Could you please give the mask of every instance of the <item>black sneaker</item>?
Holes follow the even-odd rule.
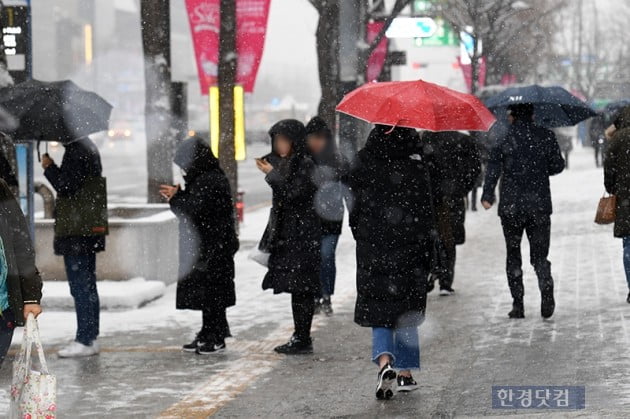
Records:
[[[301,339],[294,335],[290,339],[286,344],[278,346],[274,349],[274,351],[281,354],[292,355],[313,354],[313,348],[312,339],[308,338],[307,340]]]
[[[542,293],[541,304],[541,316],[545,319],[549,319],[553,315],[555,308],[555,302],[553,294],[553,290],[549,290],[551,291],[546,291]]]
[[[449,296],[454,295],[455,291],[452,287],[441,287],[440,290],[439,295],[442,296]]]
[[[214,343],[206,343],[202,344],[197,348],[196,353],[202,355],[209,355],[218,353],[223,351],[227,348],[225,342],[216,343],[212,342]]]
[[[386,364],[381,370],[378,374],[377,379],[377,385],[375,395],[378,400],[388,400],[394,397],[394,387],[396,384],[397,375],[395,371],[390,364]]]
[[[522,302],[515,302],[514,301],[512,310],[508,313],[508,317],[512,319],[521,319],[525,318],[524,310],[524,306]]]
[[[199,347],[200,346],[204,344],[197,338],[195,338],[191,343],[183,345],[181,349],[185,352],[195,353]]]
[[[418,388],[418,384],[414,379],[412,376],[407,377],[407,376],[398,375],[397,380],[398,389],[396,390],[399,392],[410,392],[417,389]]]
[[[331,316],[333,313],[332,305],[330,297],[324,297],[321,302],[321,311],[327,316]]]

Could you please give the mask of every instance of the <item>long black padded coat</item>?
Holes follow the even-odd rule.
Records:
[[[185,141],[178,147],[174,162],[185,171],[185,188],[176,193],[170,201],[170,207],[179,219],[179,275],[177,287],[176,306],[179,309],[201,310],[209,308],[223,309],[235,305],[234,262],[233,257],[238,248],[238,240],[236,235],[233,205],[229,183],[217,160],[207,145],[202,140],[194,138]]]
[[[267,237],[270,254],[267,273],[263,281],[263,289],[273,289],[274,293],[289,293],[318,294],[320,290],[320,254],[321,222],[313,204],[317,188],[312,178],[315,166],[306,149],[304,124],[296,120],[282,120],[274,125],[269,131],[272,141],[272,153],[264,157],[275,167],[265,178],[271,188],[273,196],[271,213]],[[275,138],[278,134],[292,140],[293,151],[290,157],[283,159],[275,152]]]
[[[365,327],[396,327],[417,325],[422,320],[426,306],[426,292],[427,279],[430,268],[434,233],[433,197],[429,183],[428,168],[418,135],[413,129],[397,128],[390,132],[391,127],[377,126],[370,134],[364,149],[359,152],[357,165],[350,176],[350,187],[354,197],[350,215],[350,224],[356,243],[357,273],[356,281],[358,294],[355,309],[355,323]]]

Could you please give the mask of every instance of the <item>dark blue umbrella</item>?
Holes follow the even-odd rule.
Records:
[[[537,125],[549,128],[572,126],[598,115],[588,104],[561,87],[544,87],[536,85],[529,86],[508,88],[503,92],[486,100],[485,105],[499,117],[505,115],[509,106],[516,104],[534,104],[534,118]]]

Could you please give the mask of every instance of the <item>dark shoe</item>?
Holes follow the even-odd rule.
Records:
[[[198,338],[195,338],[191,343],[183,345],[182,348],[184,352],[188,352],[193,353],[197,352],[197,350],[202,344]]]
[[[543,292],[541,300],[541,315],[544,319],[548,319],[553,315],[555,308],[555,302],[553,294],[553,288],[552,290]]]
[[[212,343],[206,343],[202,344],[197,348],[196,353],[200,355],[209,355],[218,353],[223,351],[227,348],[225,342],[216,343],[214,342]]]
[[[312,354],[313,350],[312,339],[310,338],[306,339],[301,339],[294,335],[286,344],[274,348],[274,351],[281,354],[291,355]]]
[[[509,318],[514,319],[520,319],[525,318],[524,311],[524,306],[522,301],[518,302],[519,301],[515,301],[513,304],[512,312],[511,310],[508,314]]]
[[[394,395],[394,387],[396,383],[397,375],[395,371],[390,364],[386,364],[381,370],[378,374],[377,378],[376,397],[379,400],[387,400],[391,399]]]
[[[314,303],[314,315],[318,315],[322,313],[322,300],[319,298],[315,298]]]
[[[324,297],[321,302],[321,311],[327,316],[331,316],[333,313],[332,305],[330,297]]]
[[[454,294],[455,292],[455,290],[451,287],[442,287],[441,286],[439,295],[442,296],[450,296]]]
[[[410,392],[417,389],[418,387],[418,383],[414,380],[412,376],[406,377],[407,376],[398,375],[397,382],[398,387],[397,390],[399,392]]]
[[[629,292],[626,302],[630,304],[630,294]]]

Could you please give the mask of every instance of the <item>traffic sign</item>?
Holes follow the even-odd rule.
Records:
[[[427,17],[414,18],[408,17],[400,17],[394,19],[386,33],[387,38],[428,38],[434,35],[437,31],[438,27],[434,19]]]
[[[415,45],[419,47],[424,47],[429,46],[433,47],[454,46],[459,46],[459,40],[450,24],[442,19],[435,19],[437,26],[437,30],[433,36],[426,38],[415,38]]]

